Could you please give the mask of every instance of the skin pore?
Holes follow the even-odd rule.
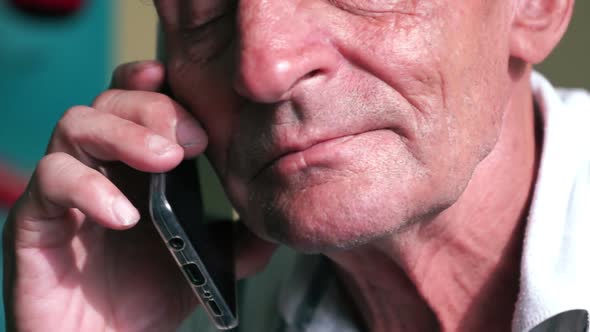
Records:
[[[533,108],[529,83],[530,67],[510,56],[509,37],[517,1],[401,0],[302,0],[174,1],[156,1],[167,43],[168,79],[175,97],[192,111],[208,133],[209,143],[207,153],[239,213],[256,235],[309,252],[324,252],[341,268],[343,279],[361,305],[363,318],[372,331],[450,331],[509,330],[518,284],[519,256],[523,227],[536,167]]]

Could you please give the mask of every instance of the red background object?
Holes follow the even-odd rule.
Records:
[[[82,7],[84,0],[11,0],[14,6],[28,13],[34,14],[47,15],[65,15],[72,14],[78,11]]]
[[[26,179],[23,175],[19,174],[11,169],[7,167],[0,164],[0,207],[2,208],[6,207],[7,208],[11,207],[16,201],[18,198],[24,191],[26,187]]]

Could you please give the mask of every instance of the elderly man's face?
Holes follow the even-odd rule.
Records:
[[[508,38],[513,2],[509,1],[416,0],[215,0],[159,0],[157,6],[165,29],[169,81],[176,98],[189,108],[202,123],[209,135],[208,154],[234,204],[250,228],[260,235],[306,250],[346,247],[390,234],[406,224],[428,219],[455,202],[464,190],[476,166],[494,146],[510,92]]]

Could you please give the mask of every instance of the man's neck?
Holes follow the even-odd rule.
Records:
[[[463,195],[455,204],[429,222],[415,225],[389,238],[350,251],[333,253],[328,255],[341,268],[343,279],[351,291],[370,331],[462,331],[509,330],[519,286],[520,259],[525,225],[536,174],[539,148],[535,140],[535,121],[529,81],[525,79],[518,86],[504,116],[502,129],[498,142],[488,157],[480,163]]]

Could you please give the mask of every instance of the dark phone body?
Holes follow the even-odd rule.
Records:
[[[209,221],[204,217],[197,166],[195,160],[186,160],[170,172],[151,175],[150,192],[150,213],[153,222],[188,282],[217,328],[222,329],[230,329],[238,325],[236,306],[236,285],[234,269],[234,253],[233,249],[234,237],[234,224],[230,221]]]

